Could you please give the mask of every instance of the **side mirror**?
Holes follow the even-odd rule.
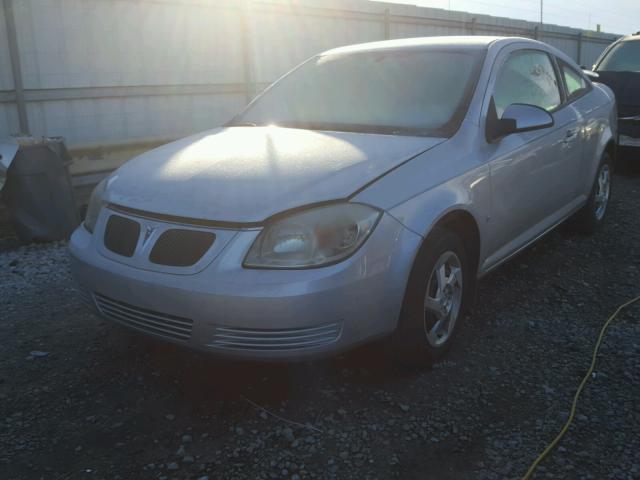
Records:
[[[503,113],[502,117],[498,119],[494,101],[492,97],[489,108],[487,121],[486,138],[491,143],[501,138],[510,134],[537,130],[552,127],[554,123],[553,117],[545,110],[537,106],[525,104],[513,104],[508,106]]]
[[[582,68],[582,72],[593,81],[595,81],[599,78],[599,74],[597,72],[584,68]]]

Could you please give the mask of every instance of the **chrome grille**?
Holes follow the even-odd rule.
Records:
[[[336,341],[342,332],[342,323],[338,322],[322,326],[294,329],[248,329],[228,327],[216,327],[213,341],[208,345],[212,347],[245,350],[290,350],[311,348],[326,345]]]
[[[100,312],[105,316],[115,321],[130,327],[136,329],[156,335],[183,341],[188,340],[191,336],[193,321],[182,317],[175,316],[137,307],[108,297],[98,293],[94,293],[95,302]]]
[[[140,224],[130,219],[116,215],[111,215],[105,228],[104,239],[103,239],[105,247],[116,254],[126,257],[132,257],[135,251],[140,233]]]
[[[170,229],[163,232],[157,240],[150,254],[149,259],[153,264],[181,267],[191,266],[198,262],[209,249],[212,245],[215,239],[215,233],[194,230],[176,229]]]

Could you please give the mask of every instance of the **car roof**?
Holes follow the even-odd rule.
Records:
[[[619,39],[620,42],[633,41],[640,41],[640,32],[627,36],[623,37]]]
[[[535,44],[540,43],[530,39],[517,37],[485,36],[435,36],[433,37],[425,37],[380,41],[359,44],[340,47],[325,51],[321,55],[339,54],[385,50],[386,49],[417,49],[434,47],[439,48],[457,50],[479,50],[486,49],[492,44],[497,42],[504,43],[508,43],[512,41],[526,41]]]

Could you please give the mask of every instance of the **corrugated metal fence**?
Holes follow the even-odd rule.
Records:
[[[539,26],[531,22],[459,12],[358,0],[0,0],[0,137],[26,130],[35,135],[63,135],[75,149],[93,146],[146,143],[180,136],[221,124],[244,105],[251,96],[299,62],[316,53],[335,46],[392,38],[441,35],[506,35],[538,38],[561,49],[583,64],[590,65],[598,55],[616,36],[551,25]]]

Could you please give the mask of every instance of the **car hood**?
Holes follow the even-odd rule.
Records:
[[[599,77],[597,81],[606,85],[614,92],[618,106],[618,111],[620,116],[640,115],[640,72],[625,72],[603,71],[597,71]]]
[[[342,132],[313,131],[272,127],[234,127],[215,129],[168,144],[145,153],[125,164],[109,178],[105,196],[105,202],[143,211],[180,217],[228,222],[259,222],[278,212],[313,203],[349,197],[354,192],[400,164],[444,141],[440,138],[399,136]]]

